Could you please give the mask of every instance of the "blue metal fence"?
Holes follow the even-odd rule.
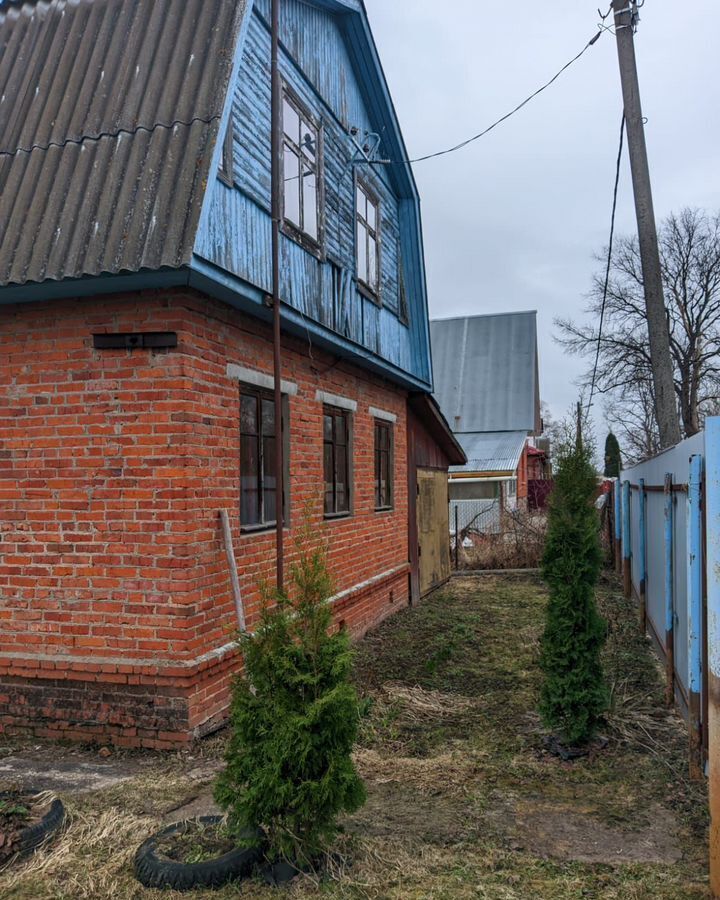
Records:
[[[642,628],[651,636],[666,665],[669,702],[676,701],[688,723],[691,739],[691,765],[695,775],[700,771],[703,735],[707,737],[707,681],[704,675],[707,668],[705,538],[703,500],[705,486],[706,450],[705,433],[700,433],[652,459],[623,471],[615,490],[616,537],[621,547],[624,586],[627,596],[636,598]]]

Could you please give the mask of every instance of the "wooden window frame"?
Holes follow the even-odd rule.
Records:
[[[366,180],[356,176],[353,204],[354,208],[355,262],[356,279],[360,291],[379,306],[381,302],[382,264],[382,205],[379,195]],[[373,287],[361,277],[359,262],[359,232],[361,225],[365,232],[366,248],[366,260],[369,259],[369,251],[370,241],[374,240],[376,249],[377,286]],[[358,208],[358,192],[362,192],[367,202],[371,203],[375,207],[376,217],[375,227],[371,228],[369,221],[363,216]]]
[[[348,410],[324,404],[323,411],[323,511],[324,519],[346,518],[352,516],[353,493],[352,488],[352,447],[353,443],[352,420],[352,413]],[[342,419],[345,424],[346,445],[345,481],[346,487],[346,509],[338,509],[337,491],[338,477],[337,454],[337,446],[343,446],[338,443],[335,424],[338,419]],[[327,486],[329,482],[326,476],[325,463],[325,453],[327,445],[332,447],[333,470],[332,485],[333,501],[332,510],[327,510]],[[333,418],[332,438],[329,442],[325,436],[325,419],[328,415]]]
[[[274,394],[270,391],[253,386],[241,384],[239,388],[240,417],[239,426],[240,447],[239,452],[240,486],[239,508],[241,533],[256,533],[276,528],[277,523],[276,518],[265,520],[264,457],[264,439],[271,436],[274,441],[274,435],[265,435],[262,430],[262,401],[274,402]],[[257,442],[256,448],[258,463],[257,485],[260,521],[253,523],[243,522],[243,437],[255,438]],[[287,431],[285,427],[287,398],[284,394],[280,426],[282,431],[283,447],[283,490],[282,497],[278,499],[276,490],[276,509],[279,504],[283,518],[284,527],[287,527],[289,488],[288,476],[289,470]],[[257,434],[243,432],[242,417],[242,397],[251,397],[256,400]]]
[[[308,108],[287,83],[283,82],[282,89],[281,142],[281,174],[282,178],[281,203],[281,232],[321,260],[324,260],[325,208],[324,183],[324,133],[322,121],[312,114]],[[286,218],[285,203],[286,199],[285,184],[285,156],[287,148],[310,169],[313,167],[302,150],[285,131],[284,110],[285,102],[289,105],[300,119],[306,121],[315,131],[317,138],[317,148],[314,172],[316,179],[316,204],[317,238],[303,230],[303,224],[298,225]],[[300,217],[304,219],[304,209],[301,195],[300,204]]]
[[[394,510],[394,431],[392,423],[387,421],[375,418],[374,423],[374,458],[375,512],[381,512]],[[381,497],[381,491],[383,457],[387,460],[387,497]],[[387,445],[384,449],[379,443],[380,434],[387,434]]]

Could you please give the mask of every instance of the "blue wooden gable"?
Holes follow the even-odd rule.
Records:
[[[322,229],[318,247],[310,249],[285,231],[281,238],[281,292],[284,326],[328,350],[355,360],[415,390],[432,388],[425,278],[418,196],[410,168],[405,164],[384,165],[382,160],[403,160],[407,155],[362,4],[353,0],[283,0],[281,7],[281,75],[287,91],[318,124],[322,143],[321,200]],[[271,293],[270,0],[256,0],[245,16],[212,171],[219,171],[225,150],[222,138],[229,128],[232,135],[232,163],[223,177],[210,178],[190,266],[202,286],[248,312],[267,317],[266,296]],[[356,179],[373,192],[380,209],[380,280],[375,296],[359,287],[356,268]]]

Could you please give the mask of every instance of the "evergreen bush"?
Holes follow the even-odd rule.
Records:
[[[605,447],[605,459],[604,476],[610,478],[619,478],[622,466],[621,451],[617,437],[611,431],[607,437]]]
[[[298,548],[297,562],[292,568],[292,597],[265,590],[260,621],[254,634],[244,633],[238,638],[244,659],[244,673],[234,680],[231,709],[231,735],[226,755],[226,767],[219,777],[215,789],[216,800],[227,813],[230,826],[238,835],[248,828],[262,828],[266,834],[269,859],[286,859],[299,866],[311,863],[330,843],[338,832],[337,819],[341,811],[352,812],[365,803],[365,789],[350,757],[359,726],[360,710],[357,694],[350,681],[352,654],[348,635],[343,629],[330,635],[331,612],[328,600],[333,591],[325,551],[306,526]]]
[[[593,737],[608,705],[608,693],[602,672],[601,653],[606,637],[606,624],[597,611],[595,600],[595,589],[602,565],[598,515],[594,504],[597,494],[597,477],[592,461],[592,452],[579,438],[559,451],[555,484],[549,507],[548,532],[542,569],[550,594],[541,649],[541,667],[544,677],[541,693],[540,711],[544,724],[569,746],[582,746]]]

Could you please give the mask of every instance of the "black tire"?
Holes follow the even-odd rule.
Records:
[[[163,859],[157,853],[157,845],[159,840],[171,834],[185,831],[190,824],[200,823],[204,825],[218,824],[223,820],[221,816],[205,816],[194,820],[184,821],[171,825],[147,839],[138,849],[134,858],[134,869],[136,877],[144,886],[155,888],[172,888],[178,891],[185,891],[200,887],[220,887],[229,881],[249,876],[263,855],[261,847],[239,848],[214,859],[192,864]],[[260,839],[260,832],[244,834],[247,839]]]
[[[57,833],[61,828],[65,820],[65,808],[59,797],[52,800],[48,810],[40,821],[21,830],[18,835],[15,851],[19,856],[24,856],[33,852]],[[41,792],[24,790],[20,792],[0,792],[0,800],[21,797],[29,801]]]

